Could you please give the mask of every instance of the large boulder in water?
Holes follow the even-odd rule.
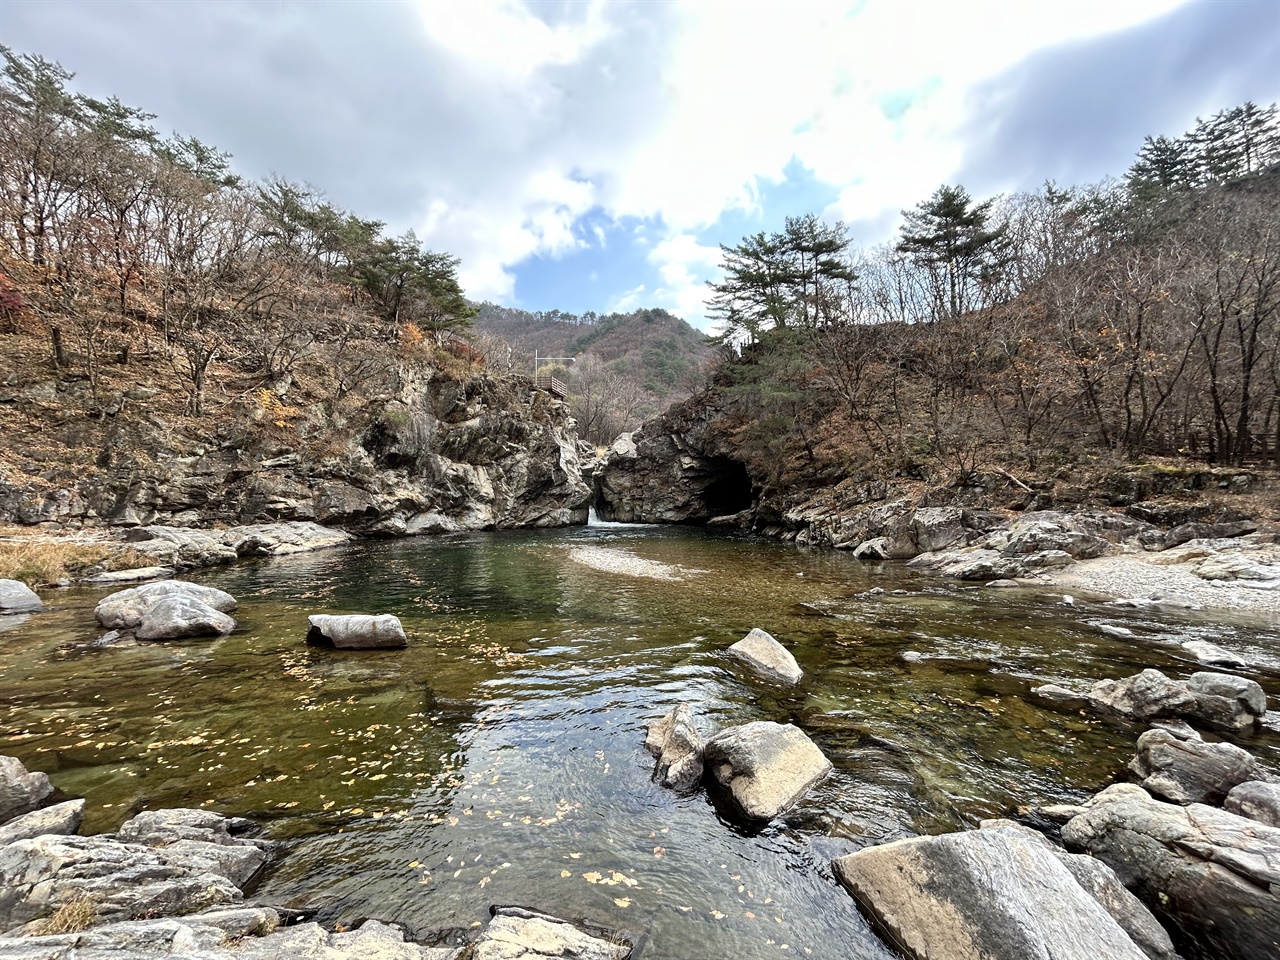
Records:
[[[839,858],[832,863],[837,878],[898,949],[912,960],[1142,960],[1148,959],[1119,924],[1078,882],[1045,842],[1016,830],[988,829],[937,836],[911,838],[873,847]]]
[[[134,632],[139,640],[166,640],[227,635],[236,628],[236,620],[191,596],[174,595],[159,600],[147,609]]]
[[[0,824],[37,809],[55,792],[47,774],[40,772],[30,773],[18,759],[8,756],[0,756]]]
[[[731,656],[744,662],[760,675],[772,680],[789,684],[798,683],[803,676],[803,672],[790,652],[768,633],[758,628],[753,628],[746,636],[729,647],[726,652]]]
[[[1280,827],[1280,784],[1274,782],[1248,781],[1235,786],[1228,794],[1223,804],[1224,809],[1273,827]]]
[[[692,709],[686,704],[681,704],[673,709],[661,719],[652,723],[648,730],[645,743],[646,749],[658,759],[654,772],[654,780],[681,792],[692,790],[700,783],[704,770],[702,739],[693,722]]]
[[[37,594],[21,581],[10,579],[0,579],[0,615],[32,613],[44,611],[44,606]]]
[[[407,638],[399,618],[393,615],[332,615],[318,614],[309,616],[309,626],[307,642],[314,645],[331,645],[337,649],[365,649],[402,648],[407,646]]]
[[[707,742],[703,754],[704,764],[720,785],[726,789],[741,813],[750,820],[770,820],[791,806],[832,769],[831,763],[803,731],[791,724],[783,725],[767,721],[757,721],[723,730]]]
[[[1235,786],[1257,778],[1259,774],[1258,762],[1250,753],[1230,743],[1206,743],[1193,731],[1186,737],[1177,736],[1166,729],[1153,729],[1145,732],[1138,738],[1136,755],[1129,766],[1146,790],[1154,795],[1176,803],[1221,803]]]
[[[108,629],[124,630],[137,628],[147,611],[162,600],[179,596],[194,599],[221,613],[230,613],[236,609],[237,603],[235,598],[221,590],[184,581],[171,580],[147,584],[114,593],[101,600],[95,609],[95,616],[99,623]]]
[[[1136,720],[1188,717],[1230,730],[1242,730],[1254,725],[1266,713],[1266,695],[1255,681],[1228,674],[1197,671],[1187,681],[1173,680],[1157,670],[1149,668],[1136,675],[1119,680],[1106,680],[1096,683],[1086,697],[1093,706]]]
[[[1085,809],[1062,828],[1062,838],[1069,848],[1089,853],[1110,865],[1128,888],[1138,895],[1170,932],[1187,960],[1261,960],[1280,956],[1280,829],[1205,804],[1176,805],[1156,800],[1138,785],[1120,784],[1105,789],[1085,804]]]

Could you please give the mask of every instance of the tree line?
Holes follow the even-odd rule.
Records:
[[[844,226],[811,216],[788,218],[782,231],[751,236],[723,249],[723,279],[710,285],[708,306],[741,356],[721,372],[725,395],[736,398],[738,439],[763,468],[839,469],[831,464],[887,463],[908,476],[941,472],[963,479],[994,463],[1036,469],[1100,455],[1134,459],[1156,455],[1185,456],[1228,465],[1280,459],[1280,132],[1276,108],[1245,104],[1201,121],[1183,138],[1148,138],[1124,179],[1072,189],[1046,184],[1040,191],[976,201],[961,186],[945,185],[905,215],[896,241],[871,249],[855,249]]]
[[[425,248],[412,233],[389,237],[384,224],[336,207],[317,189],[274,176],[250,183],[232,171],[230,155],[191,136],[162,136],[151,123],[155,116],[111,98],[103,101],[74,92],[71,73],[55,62],[0,46],[0,317],[12,327],[18,316],[34,314],[47,329],[55,364],[76,364],[94,387],[105,358],[127,363],[131,350],[161,350],[187,389],[189,413],[202,415],[207,374],[216,359],[276,383],[303,357],[321,357],[328,368],[333,402],[387,372],[396,342],[467,327],[474,313],[456,280],[457,258]]]

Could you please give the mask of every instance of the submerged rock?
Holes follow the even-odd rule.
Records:
[[[701,781],[704,769],[702,740],[693,722],[692,710],[687,704],[680,704],[661,719],[652,723],[648,730],[645,743],[646,748],[657,760],[653,779],[663,785],[682,792],[694,789]]]
[[[790,652],[768,633],[758,628],[753,628],[746,636],[729,647],[726,652],[731,656],[744,662],[757,673],[769,679],[788,684],[798,683],[803,678],[803,672]]]
[[[911,960],[1132,960],[1147,960],[1119,923],[1083,888],[1045,843],[1014,830],[990,829],[900,840],[843,856],[832,863],[837,878],[892,942]]]
[[[317,614],[309,616],[308,643],[319,645],[329,644],[338,649],[375,649],[402,648],[407,646],[407,638],[399,618],[391,614],[373,615],[331,615]]]
[[[173,597],[186,597],[196,600],[221,613],[229,613],[235,610],[237,605],[235,598],[221,590],[184,581],[167,580],[143,585],[114,593],[100,601],[95,609],[95,617],[101,625],[108,629],[134,629],[138,627],[147,611],[162,600]]]
[[[791,724],[783,725],[767,721],[758,721],[722,730],[707,742],[703,755],[704,763],[719,784],[726,789],[741,813],[750,820],[770,820],[789,808],[832,769],[831,763],[803,731]]]
[[[40,772],[29,772],[18,759],[8,756],[0,756],[0,824],[37,809],[55,792],[47,774]]]
[[[1207,641],[1199,640],[1190,640],[1182,643],[1181,648],[1200,662],[1208,665],[1236,669],[1245,669],[1248,665],[1243,659],[1219,646]]]
[[[1205,804],[1176,805],[1156,800],[1138,785],[1120,784],[1105,789],[1085,804],[1085,811],[1062,827],[1062,838],[1069,848],[1087,852],[1106,862],[1174,935],[1182,953],[1190,960],[1260,960],[1280,955],[1280,829]]]
[[[44,611],[44,606],[37,594],[21,581],[9,579],[0,579],[0,615],[33,613]]]
[[[1154,795],[1176,803],[1221,803],[1231,789],[1258,776],[1258,763],[1250,753],[1229,743],[1206,743],[1198,735],[1179,737],[1164,729],[1152,729],[1143,733],[1137,740],[1137,753],[1129,767],[1140,780],[1143,788]]]
[[[236,628],[236,621],[230,616],[191,596],[174,595],[159,600],[146,610],[134,632],[138,640],[166,640],[227,635]]]

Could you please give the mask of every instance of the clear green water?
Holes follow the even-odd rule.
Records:
[[[811,956],[836,959],[890,957],[829,874],[832,857],[893,838],[952,830],[1029,805],[1080,799],[1123,774],[1138,729],[1043,709],[1026,697],[1033,683],[1126,676],[1148,665],[1182,676],[1194,670],[1174,641],[1204,637],[1264,664],[1261,680],[1273,697],[1280,692],[1277,627],[1127,613],[1085,603],[1069,610],[1042,593],[965,589],[890,566],[871,568],[840,554],[680,529],[607,527],[403,540],[201,572],[192,577],[238,596],[240,630],[220,641],[96,648],[92,607],[106,591],[72,590],[50,596],[57,608],[0,632],[0,750],[50,774],[61,790],[90,799],[86,832],[109,830],[141,807],[200,806],[260,819],[284,849],[256,896],[267,901],[324,906],[327,919],[387,918],[424,931],[475,926],[493,903],[519,903],[628,930],[645,940],[640,956],[670,960]],[[642,737],[647,724],[681,701],[693,703],[706,729],[758,719],[796,722],[824,749],[837,770],[796,809],[757,833],[724,819],[704,794],[681,798],[652,784]],[[304,645],[308,612],[396,612],[412,637],[405,651],[335,652]],[[755,625],[767,629],[792,649],[808,676],[791,691],[756,682],[720,652]],[[693,570],[679,583],[604,573],[571,559],[578,546],[600,547]],[[1240,741],[1273,767],[1280,766],[1280,737],[1266,732]],[[1140,639],[1120,642],[1095,629],[1100,622],[1129,625]]]

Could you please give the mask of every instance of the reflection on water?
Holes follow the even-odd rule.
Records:
[[[646,936],[644,955],[657,958],[816,956],[831,958],[889,958],[827,870],[831,857],[899,836],[956,829],[1033,804],[1077,800],[1123,774],[1137,729],[1041,708],[1025,695],[1033,683],[1119,677],[1151,665],[1182,676],[1196,669],[1176,644],[1192,637],[1208,639],[1269,666],[1260,680],[1276,695],[1276,632],[1081,605],[1071,610],[1032,592],[972,589],[917,577],[895,566],[868,567],[844,555],[687,530],[602,525],[565,531],[470,535],[354,545],[341,550],[201,572],[194,578],[238,595],[241,630],[219,641],[95,648],[92,607],[103,593],[76,589],[52,596],[56,608],[0,634],[0,750],[50,773],[60,789],[90,798],[86,831],[110,829],[140,807],[199,806],[260,818],[288,850],[257,895],[267,900],[324,905],[330,919],[382,916],[420,929],[465,928],[484,919],[490,903],[524,903]],[[800,724],[835,763],[836,772],[797,809],[754,834],[723,820],[705,796],[678,797],[653,785],[642,743],[646,724],[680,702],[693,702],[706,729],[762,718]],[[304,645],[308,612],[396,612],[412,638],[405,651],[337,652]],[[792,649],[807,675],[796,689],[773,688],[746,675],[720,652],[755,625],[768,629]],[[585,545],[694,571],[677,583],[604,572],[569,558]],[[1241,741],[1274,767],[1280,760],[1278,738],[1263,733]],[[1139,637],[1121,642],[1096,629],[1100,623],[1128,625]]]

